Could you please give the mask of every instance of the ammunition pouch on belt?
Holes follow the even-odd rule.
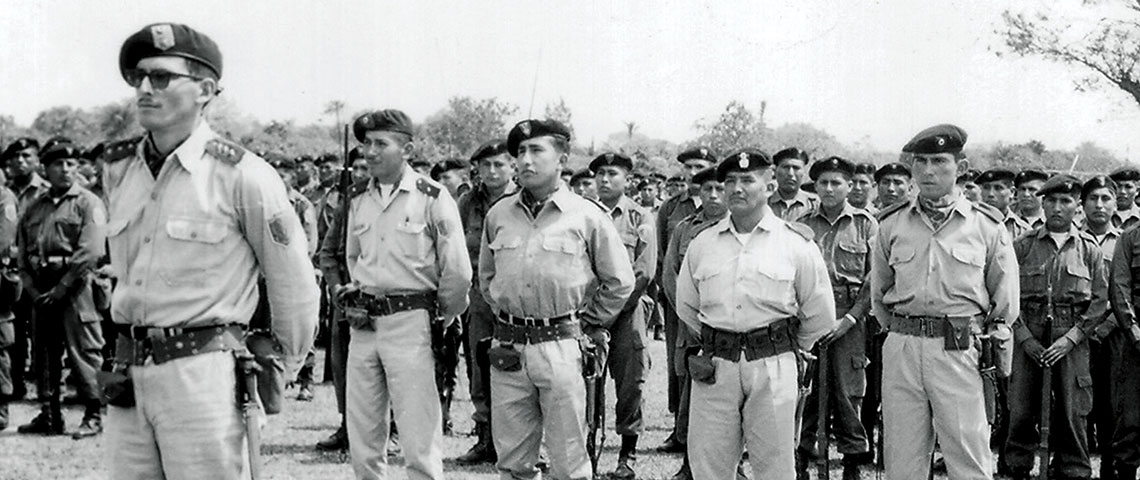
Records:
[[[235,350],[244,348],[242,341],[242,327],[238,325],[216,325],[212,326],[185,328],[167,328],[123,327],[117,340],[115,362],[119,364],[142,366],[149,360],[155,365],[190,356],[224,350]]]
[[[430,291],[415,294],[378,296],[363,292],[356,292],[346,295],[343,301],[345,305],[345,319],[354,328],[366,330],[373,330],[372,317],[385,316],[405,311],[420,309],[427,310],[429,318],[435,318],[437,309],[437,295],[435,291]]]
[[[701,336],[702,350],[706,356],[718,357],[734,362],[739,362],[742,352],[747,362],[777,355],[794,350],[794,344],[792,328],[795,323],[795,319],[781,319],[767,326],[742,333],[717,329],[707,325],[702,325]]]
[[[128,366],[116,365],[114,369],[109,372],[101,371],[97,372],[97,380],[100,387],[103,402],[109,405],[124,408],[133,408],[136,404],[133,387],[133,382],[130,376],[130,370]]]
[[[1045,317],[1051,316],[1052,336],[1058,336],[1055,334],[1062,334],[1081,322],[1081,317],[1087,310],[1090,302],[1063,303],[1053,302],[1051,312],[1049,301],[1037,298],[1029,298],[1021,300],[1021,320],[1030,330],[1036,338],[1042,338]]]
[[[843,314],[854,305],[859,295],[862,285],[856,284],[833,284],[832,288],[837,311]]]
[[[955,351],[968,350],[972,344],[973,335],[981,330],[981,322],[985,317],[981,315],[969,316],[915,316],[892,313],[888,326],[889,332],[912,336],[931,338],[942,338],[944,342],[944,349],[948,351]]]
[[[582,329],[575,314],[569,314],[548,318],[518,317],[507,314],[499,314],[494,329],[494,338],[502,343],[523,344],[534,344],[582,337]]]

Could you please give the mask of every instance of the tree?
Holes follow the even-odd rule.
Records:
[[[518,107],[492,98],[477,100],[467,96],[457,97],[450,98],[446,107],[428,118],[420,125],[418,139],[419,153],[430,159],[437,159],[449,157],[467,157],[484,142],[506,136],[506,118],[518,112]]]
[[[96,108],[92,115],[94,126],[98,133],[98,141],[112,142],[121,140],[141,134],[142,129],[137,120],[137,112],[132,99],[127,99],[112,103]]]
[[[327,103],[323,112],[326,115],[333,115],[334,124],[330,131],[333,139],[341,139],[341,127],[342,123],[341,118],[342,111],[346,108],[346,103],[340,100],[333,100]]]
[[[1140,14],[1140,0],[1083,0],[1084,12],[1089,7],[1101,7],[1106,15],[1087,31],[1071,18],[1051,18],[1041,11],[1030,14],[1003,11],[1005,30],[997,32],[1011,52],[1020,56],[1037,56],[1050,60],[1081,67],[1089,73],[1077,83],[1078,90],[1096,89],[1105,81],[1128,94],[1136,103],[1140,104]]]
[[[560,97],[558,102],[547,104],[545,108],[545,118],[549,120],[555,120],[565,125],[571,134],[571,139],[574,139],[574,128],[572,122],[572,112],[566,104],[564,98]]]
[[[770,153],[789,147],[796,147],[806,152],[814,159],[824,158],[828,156],[848,156],[848,149],[831,134],[808,123],[790,123],[782,126],[772,131],[771,136]]]
[[[701,134],[685,147],[700,145],[712,148],[721,155],[725,155],[732,151],[746,147],[757,147],[763,144],[768,130],[765,125],[763,117],[763,111],[766,105],[762,103],[761,115],[757,115],[753,113],[741,102],[733,100],[729,103],[721,114],[713,121],[702,119],[695,122],[694,126]]]
[[[69,106],[56,106],[40,112],[32,123],[32,129],[39,137],[46,138],[57,136],[67,137],[73,141],[83,143],[90,141],[95,135],[95,129],[91,118],[86,112]]]

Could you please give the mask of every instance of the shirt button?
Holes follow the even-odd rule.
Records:
[[[740,310],[742,309],[742,306],[740,305],[736,305],[735,309]]]
[[[136,280],[135,283],[136,286],[141,286],[142,282],[141,280]]]
[[[157,193],[152,193],[150,196],[151,199],[153,200],[157,200],[158,196]]]
[[[144,237],[143,242],[145,243],[149,243],[151,240],[152,239],[148,236],[149,237]]]

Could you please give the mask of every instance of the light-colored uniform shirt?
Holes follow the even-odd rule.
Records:
[[[770,196],[768,200],[768,205],[777,217],[786,221],[798,221],[800,217],[804,216],[817,208],[820,202],[817,195],[801,190],[797,190],[796,195],[791,199],[786,201],[777,193]]]
[[[677,276],[676,308],[679,318],[690,330],[699,334],[702,324],[722,330],[737,332],[748,332],[786,318],[799,317],[798,342],[801,348],[809,349],[836,325],[834,299],[826,265],[819,250],[812,241],[810,230],[800,225],[792,225],[776,217],[768,207],[761,207],[765,210],[761,220],[751,232],[737,232],[730,215],[698,235],[690,244]]]
[[[404,175],[389,195],[382,195],[375,180],[370,181],[366,189],[352,198],[349,206],[346,257],[349,273],[365,292],[379,296],[421,293],[435,290],[440,315],[448,319],[455,318],[466,309],[472,273],[456,203],[443,186],[406,167]]]
[[[1140,208],[1131,205],[1128,210],[1122,211],[1119,209],[1112,214],[1111,223],[1116,227],[1122,231],[1126,230],[1140,223]]]
[[[860,320],[869,312],[870,302],[870,292],[867,278],[870,272],[870,260],[869,249],[878,229],[878,222],[868,212],[845,203],[842,211],[833,223],[823,214],[822,205],[799,220],[815,232],[815,241],[823,254],[833,286],[852,286],[859,287],[857,297],[850,309],[837,313],[851,315],[856,321]]]
[[[914,316],[971,316],[985,313],[990,318],[1001,318],[1010,324],[1019,314],[1018,268],[1009,233],[1001,224],[1001,213],[985,203],[972,203],[959,194],[947,219],[938,229],[934,229],[915,199],[884,211],[880,217],[879,233],[872,247],[872,310],[882,325],[887,325],[892,312]]]
[[[1011,210],[1008,210],[1002,222],[1009,233],[1011,239],[1017,239],[1023,234],[1032,229],[1024,219]]]
[[[12,185],[11,187],[18,200],[17,207],[17,216],[22,217],[29,205],[33,202],[45,191],[50,187],[50,183],[36,173],[32,172],[30,181],[20,189]]]
[[[317,228],[317,217],[315,209],[312,203],[303,195],[295,189],[288,189],[288,197],[290,202],[299,218],[306,237],[308,248],[308,252],[311,258],[315,254],[319,243]]]
[[[633,291],[634,273],[622,240],[611,218],[596,204],[574,194],[564,185],[560,185],[534,217],[523,203],[521,193],[501,200],[492,207],[486,217],[479,261],[479,284],[485,298],[494,311],[522,317],[548,318],[579,312],[587,323],[604,327],[610,326]]]
[[[0,185],[0,259],[6,259],[13,258],[11,250],[15,243],[18,219],[19,219],[18,206],[18,200],[14,193],[6,187]]]
[[[691,195],[687,189],[680,194],[666,199],[658,209],[655,226],[658,245],[667,245],[676,225],[696,212],[700,206],[700,199],[695,195]],[[661,266],[664,261],[664,250],[658,249],[658,273],[662,271]]]
[[[183,143],[167,156],[156,179],[147,167],[143,151],[147,140],[118,148],[129,149],[125,155],[116,155],[116,148],[107,149],[104,182],[109,208],[108,235],[112,265],[119,279],[112,300],[112,313],[115,323],[149,327],[197,327],[220,324],[248,324],[258,303],[258,273],[264,274],[273,319],[272,328],[285,351],[287,373],[297,370],[311,346],[318,316],[319,294],[301,225],[294,212],[281,179],[266,161],[221,138],[203,121]]]
[[[1060,249],[1046,228],[1039,228],[1029,232],[1013,244],[1020,268],[1021,297],[1029,299],[1037,299],[1043,302],[1050,297],[1055,304],[1070,304],[1088,302],[1088,307],[1074,326],[1063,335],[1077,345],[1097,327],[1108,315],[1107,266],[1104,261],[1104,256],[1095,239],[1073,227],[1062,236]],[[1029,327],[1019,318],[1013,329],[1015,342],[1019,343],[1031,337]]]
[[[1105,234],[1099,236],[1091,232],[1087,225],[1087,217],[1082,222],[1081,231],[1089,234],[1100,247],[1104,257],[1107,271],[1107,275],[1111,276],[1111,266],[1113,254],[1117,243],[1121,236],[1122,231],[1112,225],[1111,221],[1109,222],[1108,229]],[[1094,327],[1092,336],[1094,341],[1099,341],[1107,337],[1116,327],[1116,321],[1110,310],[1108,315]],[[1108,309],[1111,309],[1111,301]]]

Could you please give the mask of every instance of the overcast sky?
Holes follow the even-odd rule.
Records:
[[[534,88],[534,116],[541,116],[544,105],[563,97],[572,111],[579,142],[601,141],[633,120],[644,134],[680,143],[695,136],[694,120],[715,117],[731,99],[756,109],[766,99],[769,125],[803,121],[824,128],[848,144],[866,139],[875,147],[894,152],[918,130],[938,122],[955,122],[969,131],[971,143],[1041,141],[1050,148],[1071,148],[1089,139],[1128,157],[1140,155],[1140,107],[1114,89],[1077,93],[1072,82],[1085,72],[1035,59],[999,58],[992,52],[1003,48],[994,30],[1001,27],[1000,13],[1005,7],[1066,9],[1052,13],[1092,18],[1098,13],[1080,9],[1078,1],[949,1],[945,0],[637,2],[613,1],[540,2],[458,1],[441,2],[196,0],[192,1],[0,1],[0,111],[27,125],[41,109],[57,105],[96,106],[132,95],[117,72],[117,54],[124,38],[151,22],[184,22],[216,39],[225,54],[224,92],[239,108],[263,120],[331,121],[321,113],[328,100],[344,99],[352,110],[392,107],[404,109],[418,121],[443,107],[450,96],[496,97],[520,106],[519,120],[527,114]]]

